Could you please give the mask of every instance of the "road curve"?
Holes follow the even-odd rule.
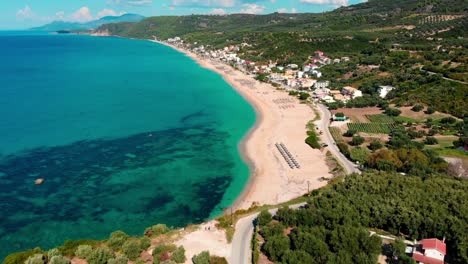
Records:
[[[328,149],[337,159],[340,162],[347,174],[356,173],[360,173],[360,170],[355,167],[355,164],[350,161],[341,153],[334,140],[329,130],[330,120],[332,116],[331,113],[325,105],[321,104],[317,104],[317,108],[319,109],[321,118],[320,120],[316,122],[317,127],[323,132],[322,139],[324,143],[328,145]]]
[[[254,213],[256,214],[249,215],[239,219],[236,225],[234,236],[232,242],[232,246],[231,257],[229,261],[230,264],[245,264],[252,263],[251,257],[252,255],[251,246],[251,242],[253,234],[254,228],[254,221],[260,213]],[[289,208],[296,209],[307,204],[305,203],[298,204],[292,205]],[[279,208],[275,208],[268,211],[273,215],[275,215]]]

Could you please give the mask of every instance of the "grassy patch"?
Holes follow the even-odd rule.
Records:
[[[336,127],[329,127],[330,132],[332,136],[337,143],[342,142],[344,142],[344,140],[343,138],[341,129],[340,129]]]
[[[391,117],[387,115],[383,114],[378,114],[376,115],[365,115],[368,120],[373,123],[379,123],[392,124],[395,122],[394,118]]]
[[[418,120],[408,117],[402,116],[396,116],[398,117],[394,117],[394,119],[396,122],[407,123],[418,123],[422,121]]]
[[[327,151],[326,156],[326,162],[330,169],[330,173],[336,178],[337,177],[345,176],[346,174],[346,173],[342,165],[333,155],[330,151]]]
[[[450,157],[454,157],[459,158],[468,159],[468,152],[462,151],[462,150],[446,148],[440,148],[438,149],[433,149],[441,156]]]

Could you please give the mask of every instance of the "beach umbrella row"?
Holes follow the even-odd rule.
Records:
[[[286,146],[282,143],[276,143],[275,145],[280,153],[283,157],[290,167],[292,169],[296,168],[300,169],[301,168],[299,164],[292,154],[289,151]]]

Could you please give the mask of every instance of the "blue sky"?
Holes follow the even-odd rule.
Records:
[[[262,14],[276,12],[287,12],[291,13],[302,12],[321,12],[330,10],[343,5],[350,5],[364,1],[362,0],[26,0],[0,0],[0,29],[22,29],[40,25],[56,20],[73,21],[84,22],[92,20],[108,15],[117,15],[125,13],[136,13],[146,16],[169,15],[208,14],[249,13]]]

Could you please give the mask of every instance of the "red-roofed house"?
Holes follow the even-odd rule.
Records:
[[[432,239],[426,239],[422,240],[415,246],[413,250],[412,257],[417,263],[426,264],[444,264],[444,260],[446,253],[446,244],[442,241],[433,237]]]
[[[318,57],[320,57],[324,56],[324,52],[322,51],[315,51],[315,55]]]

